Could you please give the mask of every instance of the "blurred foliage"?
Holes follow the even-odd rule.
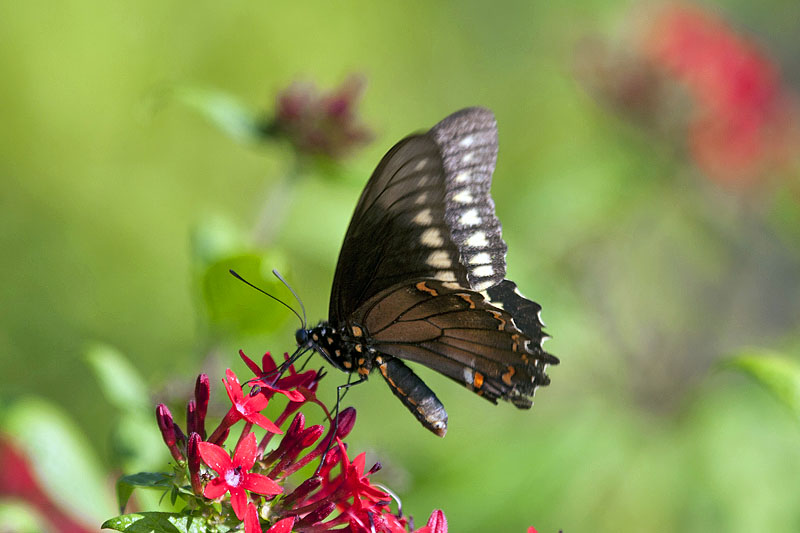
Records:
[[[742,189],[707,180],[675,133],[649,130],[601,98],[574,67],[587,35],[613,40],[637,22],[626,2],[456,2],[258,4],[243,2],[204,5],[147,1],[132,3],[2,4],[0,172],[0,276],[0,359],[4,397],[3,431],[25,447],[68,507],[94,502],[88,523],[96,525],[114,514],[111,473],[159,458],[139,456],[155,403],[181,397],[196,374],[240,366],[235,352],[291,351],[297,323],[287,310],[229,276],[229,267],[297,308],[292,295],[269,272],[277,267],[302,297],[312,322],[325,317],[333,269],[350,215],[370,171],[393,142],[467,105],[486,105],[498,115],[500,152],[492,190],[509,248],[509,276],[541,306],[553,340],[546,347],[563,361],[529,413],[491,405],[432,372],[419,371],[449,409],[450,427],[443,441],[426,433],[376,378],[347,396],[360,412],[351,445],[371,450],[385,467],[377,476],[403,497],[404,511],[422,519],[436,506],[445,510],[453,531],[591,531],[797,531],[800,527],[800,429],[772,392],[796,409],[796,367],[800,358],[800,211],[796,165]],[[273,109],[276,95],[298,77],[333,88],[355,70],[368,80],[360,116],[376,133],[375,141],[343,162],[301,162],[284,144],[252,141],[253,124]],[[781,71],[787,88],[800,83],[797,61],[800,4],[779,0],[757,5],[732,0],[708,4],[753,40]],[[14,502],[0,501],[0,514],[31,530],[36,519]],[[742,353],[733,364],[766,386],[730,371],[714,371],[721,356]],[[319,395],[332,398],[337,380],[328,378]]]

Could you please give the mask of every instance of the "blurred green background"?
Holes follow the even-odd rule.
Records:
[[[430,371],[419,369],[451,415],[447,438],[439,440],[420,427],[377,377],[348,395],[360,417],[349,444],[385,466],[377,476],[403,498],[404,510],[422,523],[432,509],[443,508],[453,531],[602,531],[800,531],[800,436],[796,415],[756,382],[716,364],[727,357],[769,349],[791,361],[800,354],[800,210],[792,171],[745,188],[711,182],[683,151],[598,99],[591,82],[576,74],[576,54],[587,35],[613,39],[631,23],[631,2],[302,2],[136,2],[0,3],[0,118],[0,303],[0,359],[5,403],[36,395],[56,404],[73,419],[109,472],[120,470],[113,431],[119,417],[86,364],[86,348],[99,341],[118,348],[144,377],[151,395],[145,404],[184,400],[198,372],[207,371],[215,381],[226,366],[244,370],[235,352],[242,347],[252,357],[292,349],[296,321],[268,299],[250,295],[236,280],[224,278],[232,298],[246,300],[251,312],[268,318],[274,330],[235,335],[210,323],[201,288],[208,248],[270,254],[264,272],[277,265],[304,300],[311,321],[323,319],[338,250],[360,191],[378,160],[394,142],[464,106],[487,105],[499,119],[500,150],[492,192],[509,247],[508,272],[527,296],[539,302],[552,339],[546,347],[562,359],[531,412],[490,404]],[[352,72],[362,73],[368,84],[360,106],[360,119],[375,132],[374,141],[337,165],[307,164],[298,172],[286,144],[237,142],[173,94],[176,87],[222,90],[253,110],[269,114],[277,93],[298,78],[334,88]],[[712,4],[780,67],[787,87],[796,81],[800,3],[778,0],[756,4],[734,0]],[[251,238],[260,217],[276,229],[269,247]],[[320,394],[331,401],[344,376],[332,372]],[[267,204],[278,186],[287,202]],[[212,381],[212,397],[221,400],[220,382]]]

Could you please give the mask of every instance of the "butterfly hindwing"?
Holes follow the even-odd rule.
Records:
[[[480,293],[436,280],[423,280],[406,284],[399,284],[383,291],[361,306],[352,319],[362,329],[369,332],[368,345],[380,353],[423,364],[455,380],[493,402],[502,399],[511,401],[520,408],[529,408],[536,387],[546,383],[547,379],[537,366],[537,361],[558,362],[550,354],[532,352],[535,341],[516,328],[510,314],[491,305]]]

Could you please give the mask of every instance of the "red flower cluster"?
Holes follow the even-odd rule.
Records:
[[[753,181],[784,160],[790,144],[796,141],[796,112],[781,83],[778,67],[747,38],[739,33],[718,16],[700,7],[686,4],[673,4],[661,9],[648,31],[644,49],[645,55],[686,87],[694,103],[695,110],[690,129],[690,148],[697,163],[711,177],[723,182],[742,183]]]
[[[277,96],[275,116],[264,127],[264,133],[285,138],[292,144],[298,153],[312,156],[321,155],[335,159],[343,157],[354,148],[370,141],[373,135],[367,127],[358,122],[355,108],[365,86],[363,78],[356,76],[350,76],[339,87],[328,93],[322,93],[310,82],[295,82]]]
[[[185,465],[195,500],[191,506],[203,508],[213,515],[211,501],[221,501],[223,510],[219,515],[220,522],[230,519],[231,514],[244,523],[246,533],[262,533],[262,520],[272,524],[267,533],[287,533],[291,531],[310,533],[345,530],[355,533],[364,532],[405,533],[409,531],[409,521],[391,511],[392,496],[371,484],[369,476],[381,468],[378,463],[367,471],[363,452],[351,461],[342,440],[351,431],[355,421],[355,410],[347,407],[338,414],[327,434],[321,425],[306,426],[304,414],[295,411],[308,402],[323,406],[315,396],[322,373],[313,370],[299,373],[290,365],[280,369],[268,353],[263,357],[261,368],[240,351],[242,359],[257,377],[248,383],[252,389],[246,394],[233,371],[228,370],[223,381],[232,406],[207,441],[204,436],[205,416],[209,394],[208,378],[204,375],[198,377],[194,400],[189,402],[187,419],[188,439],[174,421],[167,407],[162,404],[156,408],[157,420],[165,442],[179,465]],[[262,413],[276,393],[286,396],[289,401],[274,423]],[[417,533],[446,533],[447,528],[443,513],[437,510]],[[322,459],[315,474],[301,482],[291,482],[294,489],[286,493],[287,480],[313,461]],[[223,446],[233,425],[242,419],[245,424],[231,457]],[[284,434],[276,449],[268,451],[268,445],[275,434]],[[254,424],[267,431],[260,444],[252,430]],[[284,432],[281,427],[293,413],[293,418]]]

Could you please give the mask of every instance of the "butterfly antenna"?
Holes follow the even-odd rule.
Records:
[[[306,312],[302,301],[294,290],[285,280],[277,270],[273,269],[272,272],[287,288],[294,296],[300,306],[303,315],[302,320],[304,330],[307,324],[306,317]]]
[[[305,311],[303,308],[303,318],[297,312],[297,311],[286,303],[257,286],[241,277],[236,271],[230,269],[229,272],[236,278],[244,283],[276,301],[291,311],[301,322],[301,326],[305,329],[306,325],[305,316]],[[294,294],[294,291],[289,290]]]

